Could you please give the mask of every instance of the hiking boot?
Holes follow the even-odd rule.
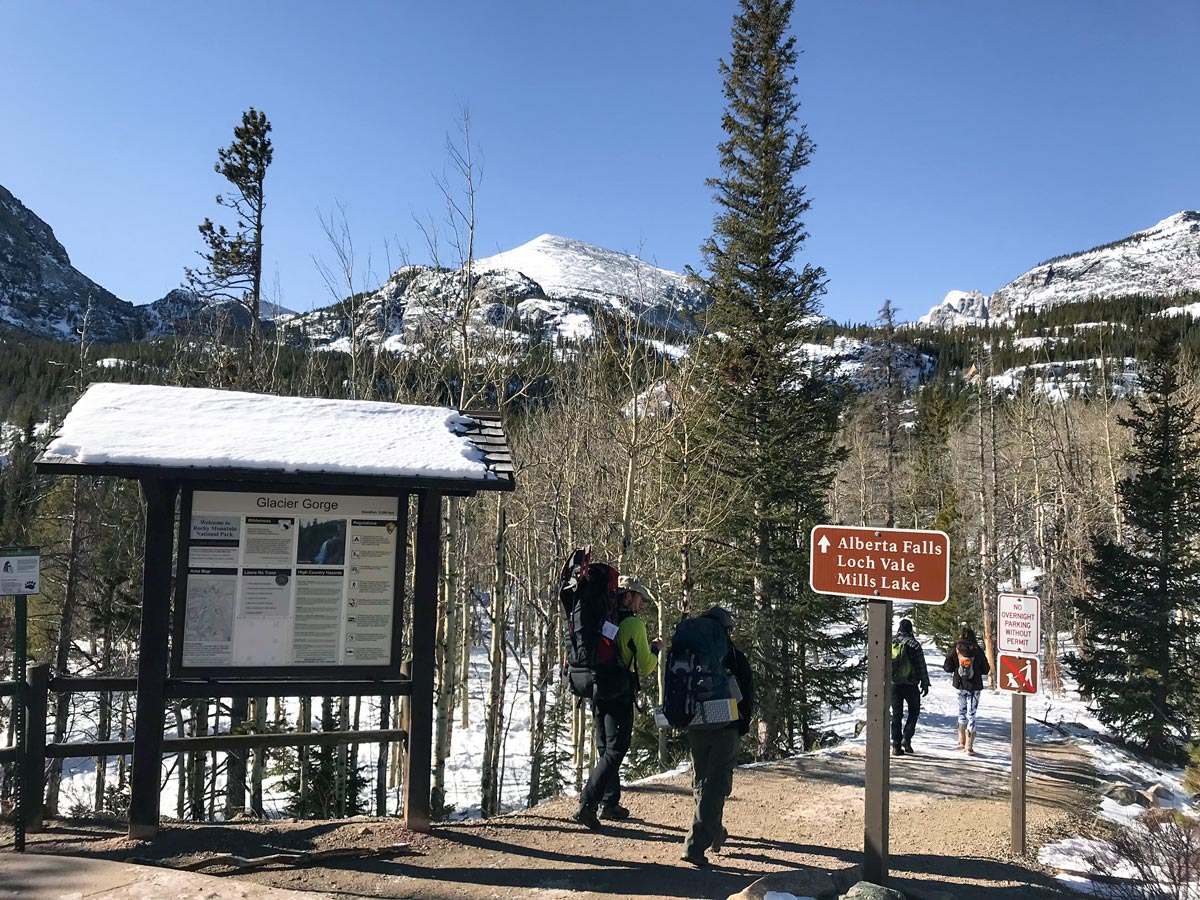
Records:
[[[599,819],[618,821],[627,820],[630,816],[630,811],[618,803],[613,803],[602,806],[599,815]]]
[[[572,815],[572,820],[586,827],[591,830],[599,830],[602,826],[594,808],[582,806]]]
[[[912,746],[911,739],[906,739],[903,743],[903,747],[904,753],[909,754],[915,754]]]
[[[975,754],[974,749],[975,731],[966,731],[965,748],[967,756],[974,756]]]
[[[958,734],[957,749],[965,749],[966,743],[966,725],[962,723],[958,723]]]
[[[901,744],[893,744],[893,753],[897,756],[901,756],[905,753],[904,749]]]
[[[720,852],[724,844],[728,840],[729,834],[728,832],[723,826],[717,835],[713,840],[711,846],[711,850],[714,852]]]
[[[694,853],[685,851],[679,859],[698,868],[707,868],[709,863],[703,852]]]

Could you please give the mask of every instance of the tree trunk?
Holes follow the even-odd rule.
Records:
[[[260,747],[253,750],[251,780],[251,803],[252,811],[255,817],[261,819],[265,818],[265,812],[263,804],[263,779],[267,749]],[[266,710],[267,698],[257,696],[253,701],[253,725],[255,734],[263,734],[266,730]]]
[[[498,790],[501,740],[503,731],[507,653],[507,629],[508,625],[506,563],[506,504],[504,498],[498,498],[495,531],[493,583],[490,612],[491,621],[489,694],[485,724],[485,737],[481,783],[481,812],[485,817],[497,814],[499,807]]]
[[[55,658],[55,675],[69,676],[70,655],[74,620],[78,599],[78,593],[82,531],[81,510],[83,483],[81,479],[75,479],[72,489],[72,508],[65,591]],[[50,761],[45,798],[45,817],[57,818],[63,764],[62,759],[57,758]],[[66,738],[72,696],[67,693],[58,693],[55,698],[54,733],[54,743],[63,743]]]

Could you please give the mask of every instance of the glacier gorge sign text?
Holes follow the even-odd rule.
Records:
[[[817,593],[942,605],[949,598],[949,538],[944,532],[928,530],[817,525],[812,529],[810,537],[810,585]]]

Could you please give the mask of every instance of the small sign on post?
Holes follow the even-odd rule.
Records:
[[[949,600],[950,544],[946,533],[932,530],[815,525],[810,534],[810,588],[818,593],[868,599],[868,669],[863,878],[874,884],[886,886],[888,870],[890,760],[888,734],[891,662],[891,601],[939,605]]]
[[[40,548],[27,546],[20,547],[0,547],[0,596],[26,596],[40,593]]]
[[[999,648],[1001,652],[1032,655],[1036,656],[1040,651],[1041,624],[1040,619],[1040,598],[1034,595],[1000,594],[998,598]]]
[[[999,686],[1001,691],[1022,695],[1036,695],[1039,691],[1039,659],[1035,656],[1011,653],[1000,653],[999,658]]]

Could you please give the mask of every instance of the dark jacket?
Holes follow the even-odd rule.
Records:
[[[735,678],[742,695],[742,700],[738,702],[738,730],[740,735],[748,735],[750,728],[750,721],[753,714],[755,698],[752,672],[747,657],[731,643],[730,655],[727,659],[727,668]]]
[[[978,692],[983,690],[984,682],[984,677],[990,673],[990,666],[985,653],[978,643],[959,640],[950,650],[943,665],[944,670],[953,674],[953,685],[955,689]],[[973,677],[966,684],[958,673],[959,663],[959,652],[972,658]]]
[[[912,665],[912,674],[907,678],[901,679],[893,678],[893,686],[918,684],[923,688],[929,688],[930,682],[924,650],[918,640],[911,634],[897,634],[893,641],[893,645],[903,645]]]

